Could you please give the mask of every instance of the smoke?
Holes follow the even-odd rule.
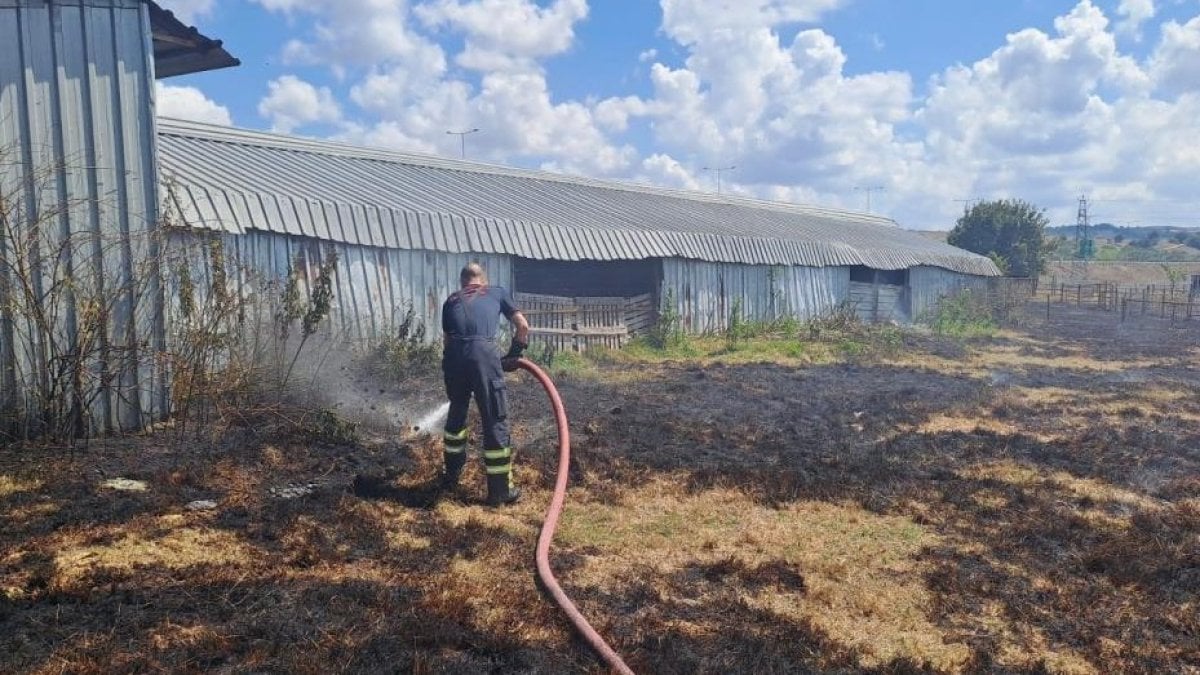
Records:
[[[306,346],[293,380],[304,389],[304,398],[315,407],[329,408],[345,419],[386,436],[403,438],[437,432],[449,409],[439,377],[427,366],[418,368],[410,374],[397,374],[373,367],[370,360],[335,340],[326,339]]]

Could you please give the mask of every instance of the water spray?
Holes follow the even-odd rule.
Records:
[[[444,425],[450,406],[449,402],[445,402],[433,409],[413,423],[411,430],[414,434],[430,435],[434,434],[436,430]]]

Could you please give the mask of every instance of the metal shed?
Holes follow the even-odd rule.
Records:
[[[159,152],[164,185],[187,225],[220,233],[236,248],[247,235],[293,253],[307,240],[334,242],[350,265],[340,312],[344,326],[359,338],[390,321],[395,308],[411,304],[421,309],[428,325],[437,326],[439,304],[429,299],[454,289],[452,270],[470,258],[490,265],[493,278],[522,292],[549,293],[556,287],[573,288],[576,295],[608,296],[650,293],[660,301],[672,297],[689,331],[722,329],[735,301],[750,319],[813,316],[851,299],[852,270],[939,270],[939,274],[905,273],[904,309],[885,318],[906,319],[924,310],[948,284],[999,274],[991,260],[924,237],[882,217],[833,209],[687,192],[374,149],[174,120],[159,120]],[[289,257],[254,253],[257,266],[283,274]],[[650,279],[643,288],[628,288],[631,279]],[[400,260],[400,252],[423,255]],[[579,286],[592,278],[591,291]]]

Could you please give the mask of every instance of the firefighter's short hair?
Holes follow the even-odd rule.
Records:
[[[487,279],[486,272],[483,267],[477,262],[470,262],[463,267],[460,273],[460,281],[461,285],[465,286],[472,283],[485,283]]]

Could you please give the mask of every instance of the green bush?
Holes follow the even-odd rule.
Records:
[[[683,328],[681,317],[677,309],[673,290],[669,289],[665,295],[656,325],[648,332],[643,341],[648,346],[653,349],[669,351],[682,349],[686,347],[688,340]]]
[[[368,352],[367,367],[376,373],[394,381],[402,381],[415,375],[428,374],[439,362],[439,346],[427,342],[427,334],[424,324],[417,316],[413,307],[409,304],[400,323],[387,335],[376,342]]]
[[[844,356],[850,358],[856,358],[865,355],[869,349],[869,345],[861,340],[852,338],[845,338],[837,343],[838,350]]]
[[[682,359],[693,358],[701,355],[701,351],[696,347],[696,342],[681,333],[676,339],[661,343],[651,335],[641,336],[630,341],[622,350],[624,354],[635,359]]]
[[[330,446],[353,446],[358,444],[360,440],[357,424],[346,419],[329,409],[321,409],[316,411],[302,429],[304,435],[313,443]]]
[[[552,377],[578,373],[590,368],[591,355],[557,349],[548,343],[542,342],[534,342],[525,353],[525,357],[541,367]]]
[[[849,302],[844,302],[828,311],[811,319],[798,327],[798,332],[807,333],[808,339],[817,340],[830,335],[836,336],[850,332],[857,332],[862,329],[863,325],[854,309]]]
[[[751,326],[746,320],[743,312],[741,299],[738,298],[733,301],[726,331],[726,338],[727,348],[731,351],[735,350],[739,343],[750,337],[751,331]]]
[[[995,313],[984,295],[965,290],[955,295],[943,299],[924,321],[936,334],[954,337],[974,337],[991,335],[999,328]]]

